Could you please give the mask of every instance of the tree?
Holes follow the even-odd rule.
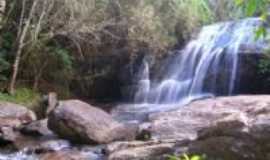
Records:
[[[0,29],[1,29],[3,17],[5,15],[3,15],[5,11],[6,5],[6,0],[0,0]]]
[[[26,6],[26,4],[27,0],[22,0],[22,4],[21,15],[18,30],[17,35],[17,39],[15,43],[15,58],[13,66],[13,71],[9,87],[9,92],[10,94],[14,94],[15,90],[15,84],[17,79],[18,71],[20,63],[21,57],[22,52],[25,45],[26,41],[27,34],[31,26],[31,21],[34,17],[34,14],[37,8],[36,8],[38,1],[36,0],[34,0],[32,4],[31,5],[29,13],[25,13],[27,9]]]
[[[129,61],[137,55],[135,54],[143,50],[154,55],[161,55],[177,44],[188,40],[193,33],[203,25],[213,22],[217,19],[214,14],[211,7],[220,4],[220,6],[227,5],[224,0],[135,0],[48,0],[7,0],[8,4],[6,8],[5,19],[7,21],[5,33],[11,33],[15,37],[12,41],[12,49],[9,54],[9,58],[14,60],[9,62],[13,66],[9,84],[9,92],[13,94],[16,87],[17,80],[27,81],[27,86],[32,86],[37,89],[41,81],[50,79],[54,80],[62,77],[63,81],[70,78],[73,75],[68,73],[66,77],[55,73],[65,73],[70,67],[70,62],[74,62],[78,64],[82,62],[86,64],[93,62],[93,57],[103,55],[105,53],[111,53],[116,49],[123,48],[129,57]],[[111,68],[104,65],[101,70],[94,68],[88,74],[97,75],[97,70],[103,73],[104,68]],[[65,65],[58,68],[53,66],[58,66],[57,62]],[[84,75],[77,72],[78,76],[83,77]],[[50,68],[57,68],[59,70],[52,69]]]
[[[264,25],[260,26],[256,31],[256,37],[257,39],[261,37],[266,37],[267,33],[266,25],[267,26],[269,26],[269,11],[270,1],[268,0],[235,0],[236,5],[243,9],[245,12],[246,16],[250,17],[253,16],[257,16],[259,15]]]
[[[78,1],[72,0],[64,0],[60,1],[50,0],[14,0],[16,7],[13,8],[13,12],[19,12],[18,16],[11,20],[16,24],[17,33],[16,34],[16,39],[13,46],[14,58],[12,73],[10,80],[9,88],[9,92],[13,94],[15,90],[15,86],[18,74],[22,56],[37,45],[44,44],[48,43],[51,39],[57,36],[64,36],[70,38],[74,43],[78,43],[73,39],[79,38],[80,33],[86,32],[91,33],[96,37],[94,40],[98,40],[98,37],[96,35],[97,31],[102,29],[102,26],[110,21],[103,21],[103,19],[98,19],[98,14],[103,14],[103,12],[96,8],[96,0],[82,0]],[[37,82],[41,75],[42,71],[40,69],[35,78],[34,86],[36,86]],[[43,64],[41,68],[43,70],[47,64],[45,62],[41,62],[46,64]],[[101,8],[105,11],[105,6]],[[101,20],[101,23],[95,22]]]

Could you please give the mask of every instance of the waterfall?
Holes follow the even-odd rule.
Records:
[[[148,95],[150,91],[151,88],[150,87],[151,82],[150,81],[150,70],[148,62],[144,59],[139,74],[140,79],[138,83],[139,83],[139,87],[137,93],[135,93],[135,97],[136,101],[141,102],[147,103],[148,99]]]
[[[259,49],[262,49],[265,43],[263,39],[255,40],[255,30],[262,22],[257,18],[249,18],[244,20],[219,23],[203,27],[197,38],[189,42],[183,49],[176,52],[176,56],[171,59],[166,67],[166,73],[162,73],[162,77],[159,82],[151,81],[149,76],[150,72],[149,65],[145,59],[143,63],[141,71],[141,77],[138,83],[139,85],[138,89],[135,95],[135,103],[156,104],[185,104],[193,100],[207,96],[226,95],[230,95],[234,93],[235,89],[235,84],[237,80],[237,73],[239,64],[239,58],[238,54],[244,52],[246,46]]]

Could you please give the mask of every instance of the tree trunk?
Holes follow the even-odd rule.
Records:
[[[14,95],[15,91],[15,87],[18,73],[20,63],[21,55],[23,47],[21,44],[16,53],[16,55],[15,60],[13,66],[13,71],[10,84],[9,87],[9,93],[12,95]]]
[[[2,23],[3,19],[6,6],[6,0],[0,0],[0,30],[2,27]]]
[[[31,20],[33,17],[37,3],[37,0],[35,0],[32,5],[28,17],[25,17],[23,16],[25,11],[25,5],[22,6],[21,19],[20,27],[18,33],[18,41],[16,41],[15,61],[14,61],[12,74],[10,83],[9,88],[9,93],[13,95],[15,92],[15,87],[17,79],[21,57],[21,56],[23,49],[26,36],[30,26]],[[23,23],[25,18],[26,18],[24,26]],[[26,1],[24,0],[23,3],[24,5]]]
[[[35,91],[39,90],[38,89],[39,83],[39,76],[35,76],[34,80],[33,89]]]

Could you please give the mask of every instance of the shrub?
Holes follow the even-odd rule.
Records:
[[[6,101],[14,103],[21,104],[26,106],[31,107],[38,101],[40,100],[40,94],[32,90],[25,88],[18,88],[15,93],[14,95],[8,95],[10,94],[0,92],[0,101]]]

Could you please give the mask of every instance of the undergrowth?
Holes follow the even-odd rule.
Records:
[[[0,101],[5,101],[14,103],[24,105],[31,108],[32,107],[39,101],[41,96],[40,95],[39,93],[34,91],[30,89],[24,88],[18,88],[13,96],[7,93],[4,93],[0,92]]]

